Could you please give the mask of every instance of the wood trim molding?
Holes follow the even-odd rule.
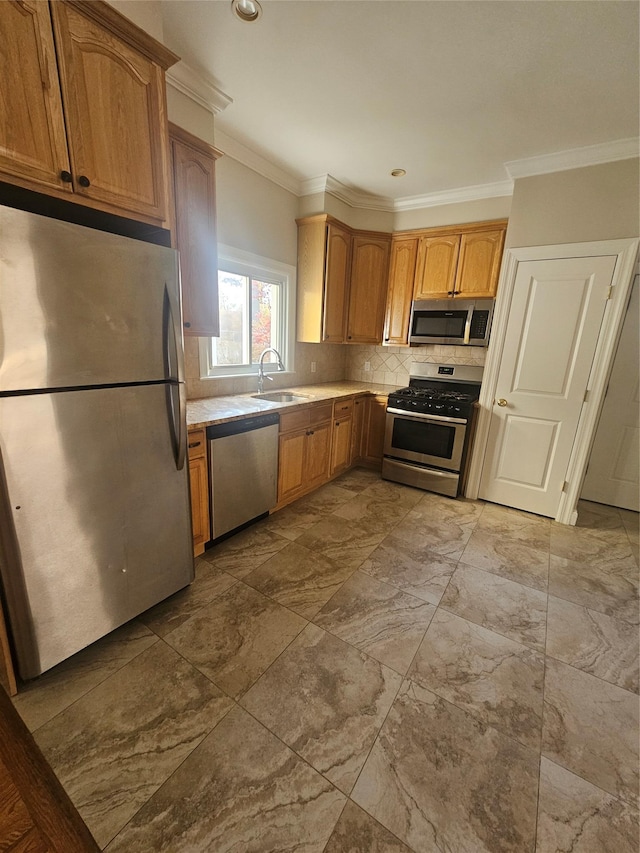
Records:
[[[482,231],[506,229],[508,224],[508,218],[501,219],[481,221],[426,228],[411,229],[406,231],[393,232],[393,238],[401,238],[439,236],[444,236],[463,233],[473,233]]]
[[[197,150],[206,155],[213,156],[216,160],[224,154],[210,144],[177,125],[168,121],[169,137],[175,139]]]
[[[132,47],[157,64],[165,70],[179,61],[180,57],[151,36],[103,0],[55,0],[75,8],[87,17],[105,27]]]

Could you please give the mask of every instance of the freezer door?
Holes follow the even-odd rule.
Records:
[[[178,467],[169,410],[169,386],[153,385],[0,398],[1,489],[0,494],[0,570],[21,677],[30,678],[47,669],[193,581],[193,565],[187,466]]]
[[[73,387],[173,379],[182,380],[182,328],[177,253],[171,249],[0,206],[0,393],[8,391]]]

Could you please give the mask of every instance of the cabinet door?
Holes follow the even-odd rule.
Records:
[[[278,503],[285,501],[290,497],[301,491],[306,482],[305,477],[305,454],[308,429],[304,429],[279,436],[278,491]]]
[[[347,333],[347,342],[381,344],[383,327],[389,264],[389,239],[355,235],[352,242],[352,254]]]
[[[209,510],[208,479],[206,456],[189,460],[190,489],[191,503],[194,556],[198,556],[204,552],[205,543],[210,539]]]
[[[155,221],[167,220],[168,140],[165,105],[164,72],[158,65],[68,4],[55,2],[51,6],[67,125],[68,140],[75,191],[85,197],[113,208],[115,212],[124,210]]]
[[[351,454],[351,462],[352,464],[358,460],[363,456],[363,447],[362,447],[366,408],[366,397],[355,398],[353,404]]]
[[[333,476],[339,472],[347,469],[351,464],[352,432],[352,416],[350,415],[333,421],[330,476]]]
[[[70,172],[59,80],[48,4],[40,0],[20,2],[0,2],[0,78],[2,82],[2,120],[0,124],[0,174],[35,182],[41,186],[71,193],[73,188],[60,177],[62,171]]]
[[[338,226],[333,223],[328,223],[327,232],[325,278],[323,316],[323,341],[343,343],[346,335],[346,323],[351,236],[349,231]]]
[[[174,184],[176,247],[180,253],[181,282],[182,288],[184,335],[208,337],[219,335],[219,321],[215,191],[215,156],[198,150],[173,136],[171,140]]]
[[[411,304],[413,294],[418,246],[418,238],[393,240],[391,244],[391,254],[387,301],[383,343],[393,345],[408,345],[408,340]]]
[[[466,234],[462,234],[459,260],[454,291],[457,297],[491,298],[496,295],[497,285],[505,233],[504,229]]]
[[[444,236],[421,237],[419,242],[415,284],[414,299],[445,298],[452,296],[456,287],[456,272],[460,243],[460,234]]]
[[[331,447],[332,427],[332,421],[312,427],[306,437],[304,476],[305,489],[319,486],[329,478],[329,467]]]
[[[365,456],[368,461],[378,463],[382,463],[386,417],[387,397],[377,396],[367,399],[368,409],[365,430],[365,437],[366,447]]]

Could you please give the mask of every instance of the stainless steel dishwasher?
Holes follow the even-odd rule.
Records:
[[[268,413],[207,427],[207,436],[209,451],[210,495],[212,525],[212,539],[216,539],[266,514],[277,502],[278,435],[279,427],[279,417],[277,413]]]

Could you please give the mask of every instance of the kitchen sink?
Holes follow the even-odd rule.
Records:
[[[292,402],[301,401],[307,399],[305,396],[288,392],[268,392],[252,395],[252,398],[264,400],[271,402]]]

